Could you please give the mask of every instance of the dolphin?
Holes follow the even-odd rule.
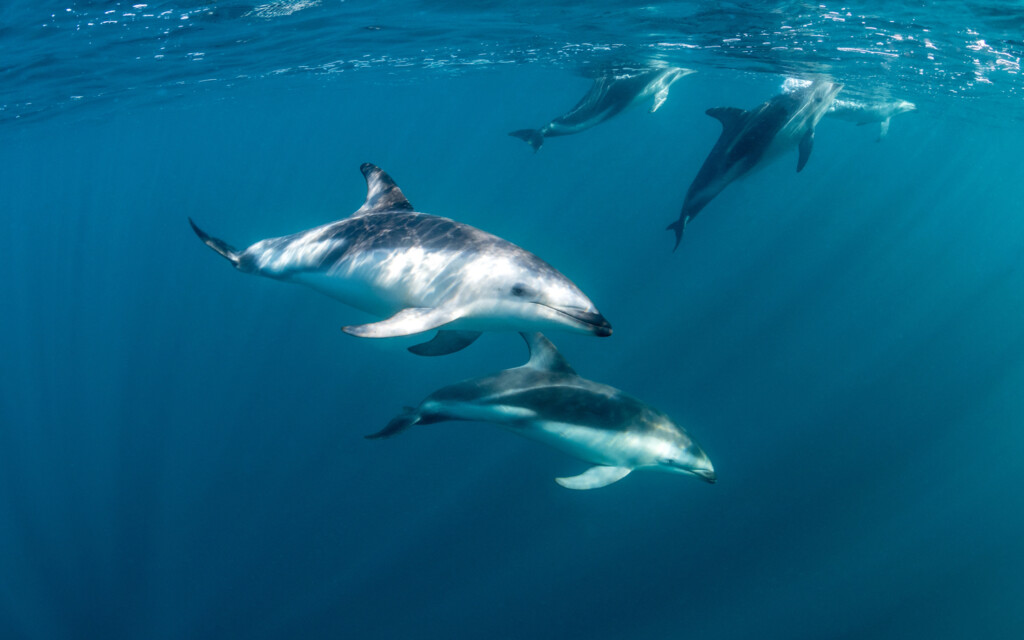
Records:
[[[864,125],[872,123],[880,123],[879,135],[877,141],[884,139],[888,133],[891,117],[916,110],[916,104],[903,100],[843,100],[835,99],[829,110],[825,113],[825,117],[853,122],[859,125]]]
[[[538,129],[525,129],[514,131],[508,134],[526,141],[536,152],[542,145],[545,137],[568,135],[584,131],[616,115],[632,105],[654,95],[654,101],[650,111],[655,112],[667,99],[670,86],[680,78],[695,72],[695,70],[675,67],[606,75],[596,79],[589,90],[573,109]]]
[[[721,135],[709,154],[687,192],[679,219],[666,227],[675,232],[675,248],[679,246],[686,225],[716,196],[731,182],[773,161],[795,146],[799,149],[797,172],[803,169],[812,151],[815,127],[843,86],[826,80],[816,80],[810,85],[776,96],[751,111],[727,107],[708,109],[706,113],[720,121],[723,128]]]
[[[535,255],[507,241],[470,226],[446,218],[416,212],[389,175],[368,162],[360,167],[369,189],[364,204],[350,217],[291,235],[262,240],[241,251],[202,231],[190,218],[189,223],[202,241],[240,270],[287,282],[301,283],[353,307],[386,319],[373,323],[342,327],[350,335],[374,338],[405,336],[440,328],[433,340],[408,348],[417,355],[445,355],[467,347],[485,330],[536,330],[559,329],[604,337],[611,334],[611,325],[574,283]]]
[[[366,437],[373,439],[393,436],[414,425],[456,420],[492,422],[522,436],[543,442],[595,466],[577,476],[556,478],[557,484],[572,489],[595,489],[614,483],[636,469],[649,469],[694,476],[712,484],[717,478],[709,458],[694,440],[665,414],[614,388],[584,379],[577,374],[549,340],[539,333],[521,333],[530,350],[530,359],[525,365],[480,378],[468,380],[444,387],[432,393],[416,408],[407,408],[382,430]]]

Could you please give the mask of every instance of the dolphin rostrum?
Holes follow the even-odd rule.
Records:
[[[542,146],[545,137],[568,135],[584,131],[616,115],[632,105],[654,95],[654,101],[650,111],[655,112],[667,99],[670,86],[677,80],[696,71],[695,70],[675,67],[663,68],[601,76],[595,80],[590,89],[572,110],[538,129],[526,129],[514,131],[508,134],[526,141],[536,152]]]
[[[507,241],[470,226],[446,218],[416,212],[391,178],[381,169],[367,162],[360,167],[369,188],[365,203],[350,217],[292,235],[262,240],[241,251],[209,235],[189,220],[200,239],[241,271],[305,285],[356,308],[386,319],[368,324],[342,327],[344,331],[355,336],[378,338],[410,335],[440,328],[433,340],[408,348],[417,355],[442,355],[464,349],[486,330],[535,330],[560,329],[600,336],[611,335],[611,326],[577,286],[537,256]]]
[[[444,387],[432,393],[416,408],[407,408],[383,429],[367,438],[388,438],[414,425],[456,420],[492,422],[523,436],[546,443],[594,466],[580,475],[555,479],[561,486],[573,489],[599,488],[618,481],[635,469],[648,469],[692,475],[710,483],[715,482],[716,476],[709,458],[693,439],[665,414],[612,387],[587,380],[579,376],[550,342],[541,333],[522,333],[531,353],[528,364],[484,377],[468,380]]]
[[[809,85],[774,97],[751,111],[727,107],[710,109],[705,113],[721,121],[723,131],[688,189],[679,218],[666,228],[675,231],[677,249],[687,224],[716,196],[731,182],[773,161],[795,146],[799,149],[797,172],[801,171],[806,164],[813,146],[814,128],[831,104],[842,85],[825,80],[817,80]]]

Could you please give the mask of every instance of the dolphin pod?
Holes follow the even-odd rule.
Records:
[[[535,255],[503,239],[454,220],[415,211],[395,182],[381,169],[369,163],[360,166],[368,187],[364,204],[347,218],[283,237],[264,239],[241,251],[205,232],[188,219],[198,238],[242,272],[305,285],[382,320],[342,328],[351,335],[376,339],[438,331],[432,339],[408,348],[416,355],[441,356],[466,348],[485,331],[518,331],[528,345],[531,359],[522,366],[440,387],[414,408],[407,408],[369,439],[389,438],[412,427],[447,421],[485,421],[554,447],[593,466],[577,476],[555,478],[559,485],[572,489],[593,489],[613,484],[639,468],[693,476],[712,484],[718,479],[709,457],[684,429],[662,412],[614,388],[580,377],[541,331],[560,330],[603,337],[611,335],[611,326],[587,296],[568,278]],[[892,116],[915,108],[905,101],[839,103],[835,98],[843,86],[826,79],[807,81],[789,79],[781,93],[751,111],[727,107],[706,110],[722,124],[722,132],[687,191],[678,220],[669,225],[678,247],[687,224],[728,185],[796,148],[798,173],[805,167],[813,147],[815,127],[824,116],[881,124],[883,136]],[[673,67],[599,77],[573,110],[542,127],[511,132],[538,150],[546,137],[567,135],[588,129],[644,99],[654,96],[653,112],[666,100],[670,85],[694,70]]]

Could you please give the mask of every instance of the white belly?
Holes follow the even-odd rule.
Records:
[[[658,457],[668,457],[669,453],[660,451],[664,447],[650,438],[625,431],[602,429],[553,421],[536,421],[526,428],[517,431],[526,437],[543,442],[574,457],[594,464],[621,467],[634,468],[657,464]]]
[[[353,307],[381,317],[387,317],[404,308],[439,306],[451,293],[456,281],[452,273],[457,258],[447,251],[428,251],[415,247],[389,251],[382,250],[359,253],[325,269],[316,269],[294,272],[287,278],[291,281],[303,284]]]

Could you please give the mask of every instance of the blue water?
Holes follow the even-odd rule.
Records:
[[[656,3],[640,8],[625,4],[363,2],[278,3],[8,2],[0,10],[0,265],[0,638],[697,638],[748,639],[1024,637],[1024,396],[1024,228],[1019,164],[1024,135],[1020,63],[1022,22],[1014,3]],[[418,210],[456,218],[522,245],[573,278],[611,321],[616,334],[608,340],[562,333],[550,335],[579,373],[641,397],[685,425],[713,459],[719,482],[640,472],[604,489],[575,493],[551,480],[583,471],[587,464],[484,423],[449,423],[415,429],[387,441],[362,439],[439,386],[523,363],[527,354],[516,335],[494,334],[445,359],[416,358],[403,349],[415,340],[361,341],[338,328],[372,319],[309,290],[238,273],[195,238],[186,217],[238,246],[345,217],[361,205],[366,189],[357,167],[368,160],[389,171]],[[796,174],[796,152],[726,189],[690,225],[678,252],[666,230],[721,127],[703,112],[711,106],[753,107],[776,94],[787,74],[830,73],[854,96],[881,92],[917,103],[918,112],[897,116],[882,143],[874,127],[824,119],[807,168]],[[537,155],[506,132],[541,125],[572,107],[604,67],[655,62],[695,68],[654,115],[642,105],[579,135],[549,139]]]

